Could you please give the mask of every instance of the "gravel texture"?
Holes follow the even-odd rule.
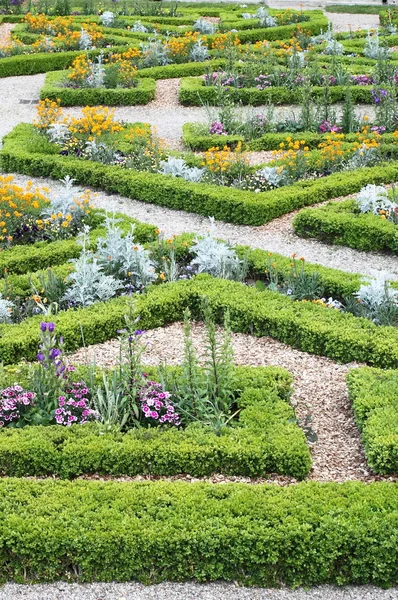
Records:
[[[6,23],[2,23],[4,24],[0,24],[0,47],[9,45],[11,41],[11,31],[15,28],[16,24]]]
[[[339,13],[329,13],[325,11],[326,16],[332,24],[333,32],[354,31],[361,29],[376,29],[379,25],[379,14],[361,14]]]
[[[182,584],[168,582],[148,587],[134,583],[116,583],[70,584],[63,582],[58,582],[54,584],[38,585],[24,585],[8,584],[0,589],[0,600],[226,600],[291,600],[376,600],[398,600],[398,592],[396,588],[384,590],[372,586],[348,587],[321,586],[308,590],[301,589],[292,590],[284,588],[278,589],[242,588],[234,584],[222,583],[203,584],[187,583]]]
[[[235,225],[217,221],[217,236],[236,244],[243,244],[290,256],[294,253],[310,262],[339,269],[348,272],[357,272],[365,275],[374,276],[380,271],[384,271],[389,274],[392,279],[398,279],[398,257],[372,252],[360,252],[351,248],[328,245],[321,243],[316,240],[305,240],[295,235],[291,226],[291,221],[295,213],[290,213],[265,225],[258,227]],[[159,206],[125,198],[119,195],[98,191],[93,199],[93,203],[98,207],[111,211],[115,210],[132,216],[141,221],[158,225],[166,237],[185,232],[192,232],[198,234],[203,234],[208,230],[209,222],[207,217],[181,211],[177,211]],[[29,180],[33,180],[36,185],[48,187],[55,194],[60,188],[60,184],[53,180],[38,178],[30,178],[16,173],[14,177],[16,183],[23,185]]]

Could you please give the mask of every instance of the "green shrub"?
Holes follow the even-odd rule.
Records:
[[[66,69],[72,64],[76,57],[82,54],[81,50],[76,51],[70,51],[51,53],[42,53],[18,55],[4,58],[0,60],[0,77],[5,77],[23,75],[28,75],[58,70]],[[117,53],[123,52],[126,50],[125,46],[117,46],[106,49],[110,52]],[[90,57],[97,56],[101,53],[101,49],[89,50],[87,53]]]
[[[256,88],[234,88],[232,87],[228,89],[230,98],[244,105],[259,106],[267,104],[269,102],[276,104],[299,104],[299,99],[296,88],[276,87],[271,87],[260,90]],[[217,90],[215,86],[205,86],[203,80],[186,77],[181,82],[179,93],[179,98],[182,105],[189,106],[200,106],[204,104],[217,105]],[[372,86],[350,86],[352,98],[355,103],[372,103]],[[330,93],[331,101],[335,103],[343,101],[346,95],[347,86],[330,86]],[[313,86],[311,89],[311,95],[313,99],[321,98],[325,89],[321,87]]]
[[[352,403],[357,423],[360,429],[367,459],[371,467],[377,474],[398,473],[398,371],[367,368],[351,369],[347,377],[350,399]]]
[[[294,218],[293,225],[296,233],[301,236],[315,238],[325,243],[331,243],[350,247],[365,251],[387,251],[398,254],[398,226],[391,221],[381,219],[379,215],[356,213],[355,208],[355,200],[348,200],[336,203],[331,202],[324,206],[317,208],[303,210]]]
[[[391,585],[398,582],[397,554],[398,501],[394,483],[367,484],[356,482],[340,484],[303,483],[293,486],[229,484],[225,485],[176,482],[111,482],[2,479],[0,483],[2,521],[0,563],[1,580],[28,581],[78,580],[83,581],[140,581],[147,584],[163,581],[215,581],[219,580],[238,581],[245,585],[278,586],[282,583],[292,586],[309,586],[322,583]]]
[[[107,105],[111,106],[134,105],[140,105],[149,103],[155,96],[155,80],[147,78],[143,79],[139,79],[137,87],[112,89],[102,88],[69,88],[62,85],[67,76],[67,71],[56,71],[47,73],[44,85],[40,91],[40,99],[46,99],[47,98],[54,101],[60,100],[60,106],[86,106]]]
[[[208,276],[200,276],[190,280],[153,287],[144,295],[138,297],[135,309],[141,317],[141,328],[150,329],[181,320],[185,308],[189,307],[193,314],[199,316],[200,297],[207,296],[219,322],[229,308],[232,330],[250,334],[257,336],[270,336],[298,349],[342,362],[356,361],[386,368],[398,368],[398,333],[395,327],[377,326],[368,320],[310,303],[296,302],[280,293],[267,290],[261,292],[236,282],[214,279]],[[104,303],[97,303],[87,308],[60,312],[54,318],[59,334],[64,337],[66,350],[74,350],[82,345],[82,331],[87,345],[103,342],[115,336],[115,332],[122,327],[126,306],[126,297],[120,297]],[[41,316],[28,318],[18,325],[4,324],[0,326],[0,359],[6,364],[15,363],[23,359],[32,360],[36,355],[39,338],[39,325]]]

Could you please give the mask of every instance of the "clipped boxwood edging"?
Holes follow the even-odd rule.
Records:
[[[138,581],[147,584],[165,581],[238,581],[245,585],[278,586],[282,583],[292,586],[309,586],[322,583],[357,584],[373,583],[384,587],[398,582],[398,547],[396,542],[398,526],[398,497],[395,484],[385,482],[369,484],[350,482],[342,484],[309,482],[291,486],[165,482],[35,481],[12,479],[0,480],[2,526],[0,536],[0,581],[12,580],[17,582],[66,580],[91,581]]]
[[[232,329],[237,332],[249,333],[255,336],[269,336],[301,350],[321,356],[326,356],[343,363],[356,361],[384,368],[398,368],[398,330],[393,327],[377,326],[369,320],[306,302],[295,302],[287,296],[268,290],[262,292],[242,284],[201,275],[190,280],[151,287],[146,294],[138,297],[135,310],[141,318],[140,325],[147,330],[182,320],[184,309],[189,306],[194,316],[199,317],[200,297],[207,296],[217,319],[221,322],[226,309],[230,312]],[[82,331],[86,345],[99,343],[113,338],[117,330],[122,327],[127,309],[126,298],[121,297],[102,303],[97,303],[87,308],[64,311],[53,317],[58,333],[64,337],[66,350],[74,350],[82,345]],[[39,339],[39,326],[41,316],[28,318],[19,324],[1,324],[0,329],[0,360],[7,364],[19,362],[22,358],[35,360]]]
[[[63,52],[27,54],[17,55],[0,59],[0,78],[4,77],[24,75],[29,75],[64,69],[68,68],[78,56],[82,54],[81,50],[75,51],[67,51]],[[114,53],[126,52],[126,46],[115,46],[106,49],[108,51]],[[104,49],[87,50],[87,55],[91,57],[99,56]]]
[[[139,172],[70,157],[29,151],[33,138],[38,135],[31,124],[19,124],[12,132],[3,138],[3,145],[0,155],[0,164],[4,171],[30,174],[39,177],[47,176],[60,179],[69,174],[78,182],[131,198],[179,210],[189,211],[213,216],[217,219],[235,223],[251,225],[261,225],[293,210],[359,191],[362,187],[370,182],[381,184],[396,181],[398,177],[398,162],[381,163],[374,167],[364,168],[346,173],[336,173],[327,177],[314,180],[306,180],[293,185],[258,194],[252,192],[220,186],[188,182],[179,178],[158,174]]]
[[[355,212],[356,200],[348,200],[343,202],[330,202],[326,206],[302,210],[293,220],[294,231],[300,236],[314,238],[326,243],[331,243],[346,246],[364,251],[385,251],[398,254],[398,226],[388,220],[372,214],[363,214]]]
[[[307,475],[311,466],[311,458],[303,431],[296,425],[294,410],[278,393],[278,385],[285,391],[292,379],[291,375],[281,368],[237,368],[237,378],[244,387],[239,390],[236,402],[241,411],[238,424],[225,428],[219,436],[212,430],[196,424],[185,429],[169,428],[133,429],[126,433],[99,433],[97,426],[89,424],[70,428],[55,426],[29,426],[22,429],[7,429],[0,431],[0,474],[10,476],[44,476],[53,475],[68,479],[93,472],[102,475],[125,476],[147,475],[169,476],[187,473],[196,477],[208,476],[214,473],[258,477],[273,473],[302,479]]]
[[[49,99],[55,101],[59,100],[61,106],[86,106],[107,105],[111,106],[142,105],[149,103],[155,96],[156,83],[154,79],[146,78],[138,79],[138,83],[137,87],[129,88],[117,88],[113,89],[101,88],[74,88],[62,86],[62,82],[66,80],[68,71],[65,70],[47,73],[44,85],[40,92],[40,99]]]
[[[231,99],[244,105],[259,106],[271,102],[278,105],[283,104],[299,104],[300,92],[298,95],[298,90],[275,86],[260,90],[256,88],[228,88],[229,96]],[[181,103],[186,106],[200,106],[204,104],[217,105],[217,90],[215,86],[205,86],[203,79],[187,77],[181,80],[179,92],[179,99]],[[369,104],[372,102],[372,86],[349,86],[353,102]],[[330,96],[332,102],[339,102],[344,100],[347,92],[347,86],[330,86]],[[314,99],[322,97],[323,91],[323,87],[312,86],[311,90],[311,94]]]
[[[348,371],[347,380],[350,399],[352,403],[357,423],[360,429],[367,459],[372,469],[378,474],[398,473],[398,370],[384,370],[366,367]]]
[[[239,141],[243,144],[243,148],[248,151],[263,151],[280,150],[279,145],[285,141],[288,136],[292,141],[303,140],[310,149],[316,149],[321,142],[325,141],[330,134],[320,134],[315,132],[303,131],[294,133],[282,132],[272,132],[263,134],[261,137],[251,140],[245,140],[244,135],[232,134],[226,135],[210,134],[206,132],[206,126],[200,123],[196,123],[192,122],[183,124],[183,133],[182,138],[185,146],[193,151],[205,151],[212,147],[223,145],[235,147]],[[396,139],[392,133],[383,134],[382,138],[386,143],[391,144],[396,143]],[[358,140],[356,134],[345,134],[345,141],[350,143]]]

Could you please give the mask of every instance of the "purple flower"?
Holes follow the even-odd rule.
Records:
[[[49,356],[50,360],[53,360],[58,357],[62,354],[61,350],[57,348],[51,348],[50,353],[49,351]]]
[[[49,322],[51,323],[48,323],[48,330],[51,334],[55,329],[55,324],[53,322]]]
[[[47,329],[47,323],[43,322],[40,323],[40,328],[42,332],[45,332]]]
[[[43,352],[39,352],[36,357],[40,362],[44,361],[44,357],[45,359]]]

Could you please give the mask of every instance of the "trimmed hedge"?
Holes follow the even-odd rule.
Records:
[[[390,585],[398,582],[398,497],[394,483],[364,484],[356,481],[340,484],[304,483],[287,487],[268,485],[186,483],[182,482],[151,482],[41,481],[5,479],[0,481],[1,504],[0,565],[1,581],[50,581],[62,579],[83,581],[139,581],[147,584],[167,581],[238,581],[245,585],[278,586],[282,583],[293,586],[327,583]]]
[[[218,219],[234,223],[253,225],[261,225],[277,217],[302,207],[359,191],[362,187],[370,182],[383,184],[398,180],[398,162],[381,163],[371,168],[364,168],[347,173],[336,173],[330,176],[314,180],[305,180],[294,185],[258,194],[252,192],[220,186],[188,182],[179,178],[157,174],[122,169],[118,166],[110,166],[71,157],[29,151],[38,135],[31,124],[20,124],[9,134],[3,138],[3,145],[0,155],[0,164],[4,171],[52,177],[59,179],[67,175],[72,176],[78,182],[121,194],[127,197],[176,209],[211,215]]]
[[[5,429],[0,432],[0,474],[12,476],[36,476],[55,475],[64,478],[73,478],[83,474],[96,473],[101,475],[128,476],[144,475],[169,476],[186,473],[196,477],[208,476],[215,473],[256,477],[261,477],[274,473],[301,479],[307,475],[311,466],[311,458],[303,431],[297,426],[293,408],[276,393],[279,378],[284,388],[293,379],[284,369],[272,368],[268,375],[267,368],[259,368],[259,378],[255,377],[257,368],[251,368],[250,384],[239,393],[236,406],[241,409],[238,422],[219,433],[195,423],[185,429],[167,428],[133,429],[126,433],[100,433],[96,424],[66,428],[55,426],[29,426],[22,429]]]
[[[242,143],[245,150],[252,151],[261,151],[280,150],[279,146],[282,142],[286,142],[286,138],[290,137],[292,141],[303,140],[310,149],[316,149],[321,142],[325,141],[329,134],[320,134],[315,132],[305,131],[292,133],[286,132],[277,132],[265,133],[261,137],[246,141],[243,135],[225,135],[209,134],[205,125],[193,122],[183,124],[183,133],[182,137],[185,146],[193,151],[205,151],[214,146],[227,145],[234,148],[238,142]],[[391,132],[382,135],[383,141],[389,144],[396,144],[396,139]],[[345,140],[349,143],[357,141],[356,134],[345,134]]]
[[[81,50],[71,51],[49,53],[23,54],[0,59],[0,78],[5,77],[23,75],[28,75],[40,73],[45,73],[49,71],[62,70],[68,68],[78,56],[82,54]],[[120,53],[126,50],[126,46],[117,46],[106,49],[113,53]],[[97,56],[103,51],[102,49],[88,50],[87,54],[92,57]]]
[[[108,106],[141,105],[146,104],[154,99],[156,84],[154,79],[147,78],[143,79],[139,79],[137,87],[129,88],[117,88],[113,89],[101,88],[77,88],[65,87],[61,84],[67,79],[68,70],[47,73],[44,85],[40,92],[40,99],[49,99],[55,101],[59,98],[61,106],[83,106],[110,105]]]
[[[256,88],[228,88],[229,96],[234,102],[254,106],[264,105],[270,102],[278,105],[283,104],[300,104],[300,95],[297,88],[292,89],[288,88],[275,86],[260,90]],[[200,106],[204,104],[217,105],[217,90],[215,86],[205,86],[203,80],[194,78],[187,77],[181,81],[179,92],[179,99],[181,103],[186,106]],[[350,86],[352,98],[355,103],[365,103],[370,104],[372,100],[372,86]],[[330,96],[332,102],[339,102],[344,100],[347,92],[347,86],[330,86]],[[322,87],[313,86],[311,89],[311,95],[314,99],[322,97],[323,91]]]
[[[381,474],[398,473],[398,370],[384,371],[380,369],[361,368],[351,370],[347,376],[350,398],[352,402],[357,423],[362,435],[362,439],[369,464],[374,471]]]
[[[199,305],[201,296],[207,296],[217,319],[221,322],[225,311],[229,309],[232,329],[238,332],[249,333],[255,336],[270,336],[300,350],[322,356],[326,356],[343,363],[356,361],[384,368],[398,368],[398,330],[393,327],[377,326],[369,320],[326,308],[312,303],[296,302],[287,296],[268,290],[262,292],[239,283],[199,276],[191,280],[153,287],[137,299],[136,312],[141,318],[140,324],[145,329],[151,329],[182,320],[184,309],[189,306],[194,316],[200,317]],[[73,350],[80,347],[82,331],[86,345],[103,342],[114,337],[116,331],[122,327],[126,310],[126,297],[120,297],[104,303],[97,303],[87,308],[63,311],[53,317],[58,332],[65,340],[65,350]],[[19,324],[0,324],[0,360],[7,364],[19,362],[23,358],[34,361],[39,341],[39,325],[41,316],[28,318]]]
[[[362,214],[356,211],[356,205],[355,200],[348,200],[343,202],[331,202],[324,206],[317,208],[302,210],[293,220],[294,231],[300,236],[314,238],[326,243],[338,244],[365,251],[386,251],[398,254],[398,226],[390,221],[374,214]]]
[[[0,252],[0,279],[6,268],[9,275],[22,275],[56,265],[60,265],[72,258],[76,258],[80,255],[81,247],[74,238],[50,242],[38,242],[34,244],[13,246]],[[135,219],[116,212],[115,216],[119,221],[118,226],[126,231],[130,230],[131,225],[135,224],[134,235],[138,243],[145,243],[156,239],[155,226],[139,222]],[[104,211],[96,210],[91,212],[90,224],[93,228],[90,233],[90,239],[93,248],[97,238],[105,234],[105,227],[100,225],[104,217]]]

